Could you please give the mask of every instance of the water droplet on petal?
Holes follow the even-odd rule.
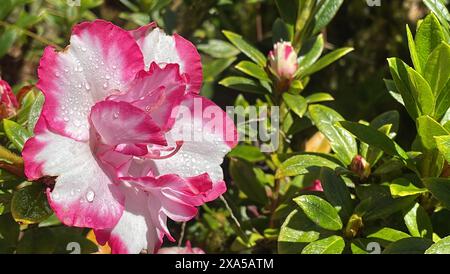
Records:
[[[106,82],[103,84],[103,88],[106,89],[108,88],[108,83]]]
[[[91,89],[89,83],[86,82],[85,85],[85,89],[88,91]]]
[[[119,113],[115,112],[114,114],[113,112],[113,119],[118,119],[119,117]]]
[[[83,47],[80,49],[84,52],[86,52],[88,50],[84,47]]]
[[[86,200],[91,203],[92,202],[93,202],[95,195],[95,193],[91,190],[89,190],[86,195]]]

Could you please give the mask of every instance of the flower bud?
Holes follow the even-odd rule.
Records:
[[[369,163],[360,155],[356,155],[353,159],[351,165],[350,164],[351,171],[358,175],[362,180],[366,179],[370,176],[371,172],[371,168]]]
[[[0,119],[7,118],[8,118],[15,115],[18,107],[18,103],[16,98],[11,89],[10,85],[5,81],[0,79]]]
[[[323,188],[320,180],[318,179],[314,181],[312,186],[305,188],[304,189],[304,190],[309,191],[314,191],[323,192]]]
[[[270,52],[268,57],[271,71],[273,72],[278,79],[289,80],[293,79],[294,75],[298,68],[297,55],[295,51],[290,42],[279,42],[274,45],[274,49]]]

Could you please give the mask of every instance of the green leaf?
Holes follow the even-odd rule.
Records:
[[[339,214],[344,222],[349,219],[353,212],[353,204],[350,193],[347,186],[342,178],[337,175],[334,171],[328,168],[324,167],[321,170],[319,179],[324,190],[324,193],[327,199],[333,206],[339,210]]]
[[[326,55],[320,59],[315,63],[303,71],[299,69],[297,73],[300,77],[304,78],[317,72],[325,68],[336,61],[340,59],[344,56],[353,51],[355,49],[351,48],[347,47],[348,48],[342,48],[335,50],[332,52]]]
[[[274,23],[272,27],[272,31],[273,35],[272,40],[273,44],[274,44],[281,41],[291,41],[292,39],[293,33],[293,29],[292,25],[289,25],[285,23],[282,19],[278,18],[277,18]]]
[[[14,193],[11,203],[11,211],[13,216],[16,221],[26,224],[31,224],[38,223],[44,220],[50,216],[53,212],[48,204],[44,186],[38,184],[34,184],[22,188],[15,192]]]
[[[357,156],[357,145],[356,141],[352,135],[345,130],[340,127],[335,125],[338,122],[345,120],[341,115],[332,109],[321,105],[312,105],[309,107],[309,111],[311,118],[316,126],[327,138],[332,148],[336,155],[345,165],[349,165],[356,154]]]
[[[390,127],[390,132],[393,133],[397,133],[399,128],[400,119],[400,115],[399,112],[394,110],[395,111],[390,111],[382,113],[371,121],[370,126],[371,126],[376,129],[380,129],[382,127],[386,125],[392,125],[391,129]]]
[[[417,31],[415,39],[416,44],[417,52],[422,68],[424,68],[429,56],[437,46],[439,46],[444,39],[444,36],[442,28],[438,20],[434,14],[430,13],[423,21],[420,25]]]
[[[230,174],[233,180],[237,185],[240,191],[242,191],[249,199],[262,205],[265,205],[267,202],[267,198],[264,186],[264,183],[260,181],[260,177],[258,177],[258,173],[263,171],[255,167],[251,164],[247,162],[242,160],[234,159],[230,164]]]
[[[56,248],[57,242],[57,238],[56,240],[57,235],[48,228],[41,228],[37,229],[30,229],[25,232],[23,237],[19,243],[17,249],[17,254],[52,254]]]
[[[450,46],[444,42],[436,48],[429,57],[427,62],[423,73],[424,77],[430,85],[431,89],[437,98],[450,78]]]
[[[19,224],[15,222],[11,215],[12,214],[4,214],[0,216],[0,253],[4,254],[7,253],[13,253],[14,249],[19,237],[20,229]]]
[[[446,4],[445,0],[423,0],[423,1],[428,8],[436,15],[443,26],[447,33],[447,40],[449,40],[450,33],[448,33],[450,30],[450,23],[449,25],[450,18],[450,14],[446,6]]]
[[[265,67],[267,60],[265,56],[258,50],[245,41],[241,36],[237,34],[230,31],[223,31],[223,34],[230,40],[233,45],[237,47],[237,48],[260,66]]]
[[[440,93],[436,101],[436,107],[435,111],[436,115],[435,115],[437,119],[441,119],[447,112],[447,115],[450,113],[450,78],[449,80],[444,87]],[[447,117],[449,120],[448,115]]]
[[[425,251],[425,254],[450,254],[450,236],[443,239],[434,244],[429,248]]]
[[[410,238],[405,238],[391,244],[384,250],[383,254],[422,254],[431,246],[433,242],[431,240],[422,238],[412,237]]]
[[[357,137],[362,141],[370,145],[378,148],[382,150],[386,153],[392,156],[398,156],[405,161],[409,159],[407,154],[399,145],[384,134],[377,130],[372,127],[357,123],[345,121],[339,123],[346,129]]]
[[[417,72],[413,68],[408,68],[408,73],[410,81],[411,92],[422,115],[433,115],[435,108],[435,97],[432,90],[430,86],[424,78]]]
[[[278,169],[276,173],[276,178],[281,178],[291,176],[295,176],[309,173],[308,172],[311,167],[324,167],[322,166],[328,167],[332,169],[335,169],[341,166],[337,161],[333,160],[326,156],[317,155],[311,154],[305,154],[301,155],[294,156],[282,163],[282,165]]]
[[[324,236],[327,236],[331,233],[324,230],[324,229],[318,226],[314,223],[305,215],[303,211],[299,210],[293,210],[288,216],[281,227],[279,236],[278,241],[278,252],[281,254],[300,254],[302,250],[306,245],[306,244],[317,240]]]
[[[404,216],[404,220],[407,227],[410,233],[414,237],[420,237],[425,238],[432,239],[433,231],[431,221],[426,211],[417,202]]]
[[[436,142],[439,150],[443,155],[448,163],[449,161],[450,163],[450,136],[437,136],[439,137],[435,137]]]
[[[345,242],[343,238],[339,236],[330,236],[330,237],[310,243],[303,249],[302,254],[341,254],[343,251],[345,247]]]
[[[334,101],[334,100],[333,96],[328,93],[315,93],[305,98],[308,104],[320,103],[321,102]]]
[[[407,32],[408,44],[411,57],[411,59],[413,62],[415,69],[420,73],[422,73],[422,65],[419,57],[417,51],[416,45],[412,34],[410,29],[408,25],[406,27]]]
[[[282,95],[284,101],[289,108],[290,109],[297,115],[298,115],[301,119],[307,110],[307,103],[306,99],[302,96],[300,95],[296,95],[285,92]]]
[[[18,36],[17,30],[13,28],[7,28],[0,36],[0,58],[7,54],[10,48],[12,47]]]
[[[428,192],[427,191],[427,189],[418,187],[411,182],[411,180],[404,178],[399,178],[397,179],[396,179],[389,185],[391,194],[394,197],[401,197],[414,195],[424,193]]]
[[[319,35],[309,39],[302,47],[300,51],[298,61],[300,71],[304,71],[315,63],[320,57],[323,51],[324,47],[324,39],[322,34]]]
[[[316,224],[323,228],[328,230],[335,231],[342,229],[343,225],[337,211],[333,206],[323,199],[319,197],[312,195],[304,195],[294,199],[295,202],[301,207],[303,211],[308,217],[312,221]]]
[[[298,0],[275,0],[276,5],[281,16],[284,21],[289,24],[293,26],[295,24],[297,16],[298,4]]]
[[[429,116],[422,116],[417,119],[417,127],[421,142],[426,149],[431,150],[437,148],[436,139],[433,137],[438,136],[449,135],[450,132]]]
[[[222,59],[217,59],[207,63],[203,66],[203,73],[204,81],[207,82],[214,82],[218,76],[232,64],[237,59],[233,57],[232,58]]]
[[[320,7],[315,16],[313,33],[317,33],[321,31],[324,27],[326,27],[329,23],[334,17],[343,3],[343,0],[325,0],[321,2]]]
[[[263,88],[260,84],[255,81],[251,79],[246,78],[242,77],[232,76],[226,78],[219,82],[220,85],[241,91],[246,92],[264,95],[267,94],[267,90]]]
[[[239,158],[247,161],[253,163],[264,161],[266,158],[264,154],[262,153],[258,147],[247,145],[237,145],[230,153],[229,151],[228,157],[235,158]]]
[[[385,85],[390,95],[399,103],[404,106],[405,106],[402,96],[398,90],[395,84],[395,81],[386,79],[384,79]]]
[[[17,150],[22,151],[25,142],[32,136],[30,132],[25,128],[11,120],[4,119],[3,122],[5,132],[8,138],[13,144]]]
[[[30,111],[28,115],[27,129],[30,133],[34,132],[34,129],[37,122],[40,116],[41,112],[45,99],[42,93],[39,93],[36,98],[30,109]]]
[[[450,179],[448,178],[426,178],[422,180],[425,185],[433,195],[433,196],[441,202],[443,206],[447,208],[448,209],[450,209]]]
[[[420,111],[415,101],[415,98],[412,93],[409,79],[408,70],[410,67],[401,60],[397,58],[389,58],[388,61],[392,77],[395,84],[396,89],[401,95],[402,101],[410,116],[415,120],[419,115]]]
[[[264,81],[270,81],[270,80],[267,74],[264,70],[263,68],[252,62],[248,61],[241,61],[240,63],[235,66],[235,68],[242,72],[255,78]]]
[[[368,235],[367,238],[374,238],[389,242],[394,242],[398,241],[402,239],[411,237],[410,235],[404,232],[387,227],[378,230]]]
[[[213,39],[209,40],[207,44],[201,44],[197,46],[198,49],[203,52],[215,58],[226,59],[228,59],[234,57],[240,53],[240,51],[232,45],[230,43],[220,40]]]

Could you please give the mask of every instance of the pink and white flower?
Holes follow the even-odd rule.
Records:
[[[9,84],[5,81],[1,79],[0,80],[0,119],[7,118],[8,118],[15,115],[19,105],[15,96]]]
[[[202,249],[198,248],[192,248],[190,241],[187,241],[186,243],[186,247],[168,247],[162,248],[158,250],[157,254],[205,254],[205,253]]]
[[[45,49],[38,71],[39,80],[37,86],[46,95],[42,112],[35,129],[35,136],[26,142],[23,152],[26,176],[32,181],[45,176],[57,177],[54,188],[47,190],[48,200],[59,219],[66,225],[93,228],[100,243],[109,243],[113,253],[137,253],[144,249],[154,253],[160,247],[164,236],[174,241],[167,228],[166,220],[187,221],[196,215],[198,206],[216,198],[226,191],[221,164],[225,155],[237,143],[237,134],[232,120],[214,103],[198,95],[202,81],[202,70],[199,53],[191,43],[178,35],[168,36],[153,23],[133,31],[126,31],[106,21],[97,20],[79,24],[73,28],[70,44],[63,52],[57,52],[52,46]],[[191,138],[197,132],[202,132],[202,138]]]
[[[269,58],[269,63],[271,71],[280,79],[287,80],[292,80],[298,68],[297,54],[296,53],[290,42],[279,42],[274,45],[274,50],[270,51],[268,56]]]

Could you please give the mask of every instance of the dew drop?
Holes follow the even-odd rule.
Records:
[[[103,84],[103,88],[106,89],[108,88],[108,83],[106,82]]]
[[[89,190],[86,195],[86,200],[91,203],[92,202],[93,202],[95,195],[95,193],[91,190]]]
[[[113,119],[118,119],[119,117],[119,113],[115,112],[113,114]]]
[[[85,85],[85,89],[88,91],[91,89],[89,83],[86,82]]]
[[[111,77],[110,75],[106,75],[105,77],[108,81],[109,79],[110,81]]]
[[[86,52],[88,50],[84,47],[83,47],[80,49],[84,52]]]

